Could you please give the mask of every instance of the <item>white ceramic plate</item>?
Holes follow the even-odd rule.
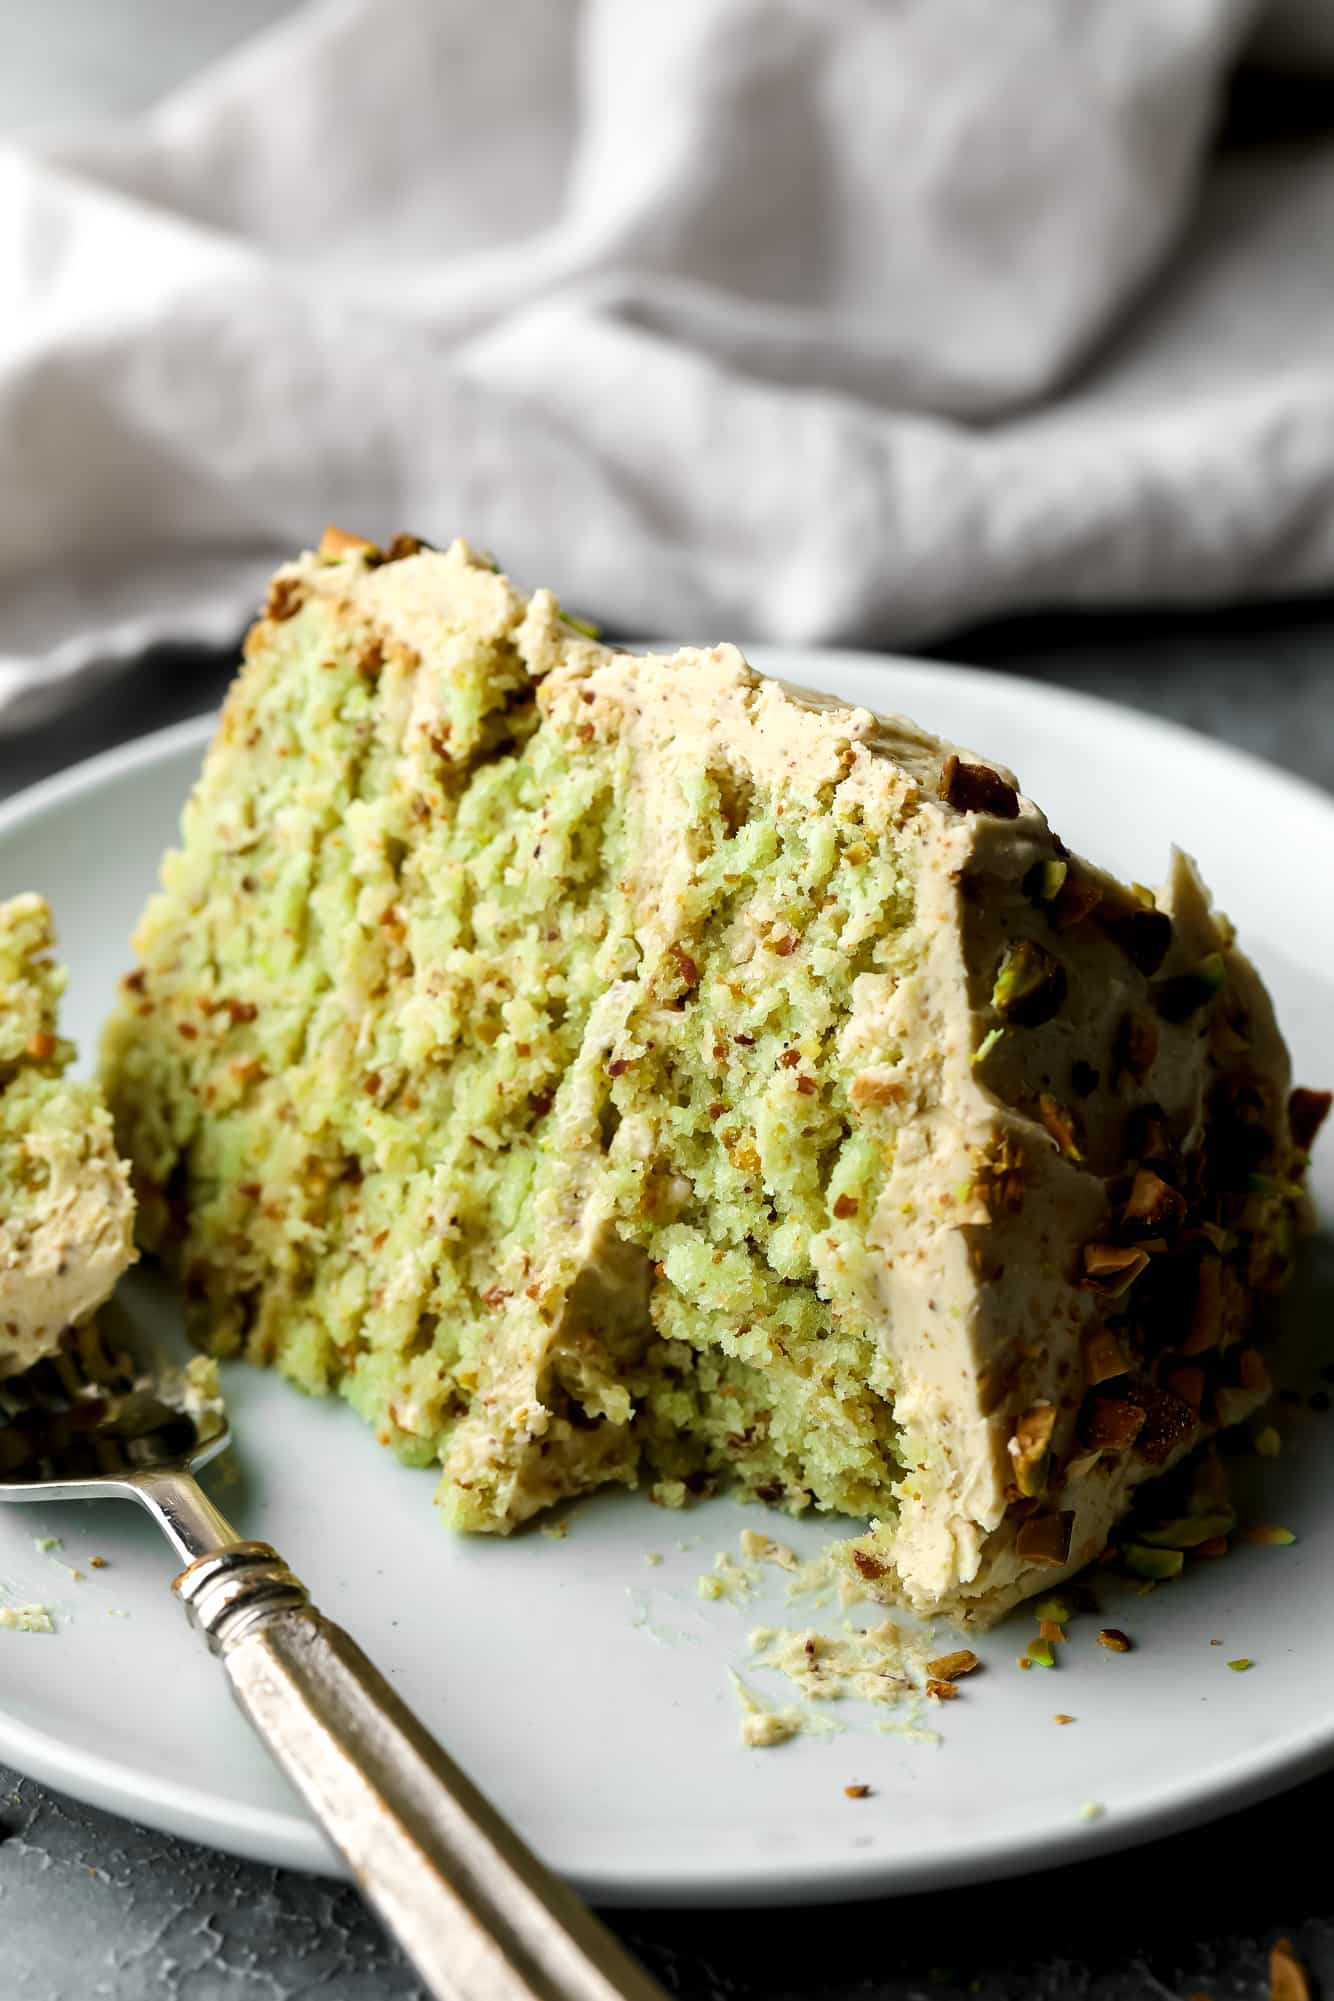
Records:
[[[1334,1418],[1281,1408],[1287,1450],[1277,1462],[1241,1461],[1243,1487],[1264,1472],[1263,1515],[1298,1531],[1293,1549],[1245,1547],[1149,1598],[1108,1595],[1104,1616],[1141,1642],[1121,1657],[1095,1644],[1096,1620],[1077,1626],[1057,1672],[1018,1672],[1014,1660],[1033,1627],[1022,1616],[980,1644],[987,1667],[937,1716],[939,1747],[876,1733],[877,1713],[848,1703],[832,1709],[844,1732],[761,1751],[741,1748],[728,1668],[746,1670],[748,1630],[758,1622],[803,1624],[775,1591],[749,1608],[700,1601],[695,1579],[760,1514],[721,1502],[673,1515],[619,1492],[574,1509],[568,1539],[452,1540],[435,1525],[431,1475],[401,1469],[350,1412],[236,1364],[225,1373],[239,1444],[240,1479],[214,1490],[246,1534],[273,1541],[539,1851],[597,1900],[751,1902],[884,1894],[1071,1860],[1218,1814],[1334,1762],[1334,1712],[1325,1664],[1334,1656],[1334,1485],[1325,1472]],[[135,1819],[275,1863],[332,1870],[332,1856],[229,1702],[222,1680],[170,1596],[171,1556],[148,1522],[123,1503],[0,1510],[0,1586],[8,1603],[42,1598],[54,1609],[55,1637],[0,1632],[0,1755],[42,1780]],[[1011,763],[1071,843],[1139,880],[1157,880],[1172,836],[1186,836],[1273,986],[1305,1082],[1334,1078],[1334,804],[1287,777],[1173,727],[1007,677],[869,657],[768,652],[760,662],[794,680],[897,711]],[[89,1052],[209,731],[201,720],[109,754],[43,785],[0,810],[0,883],[50,895],[71,969],[68,1025]],[[1317,1364],[1299,1323],[1329,1325],[1331,1246],[1324,1238],[1285,1308],[1293,1378],[1312,1388]],[[139,1277],[125,1288],[131,1307],[173,1330],[171,1300]],[[830,1525],[770,1523],[807,1553],[828,1539]],[[1334,1214],[1334,1151],[1326,1141],[1315,1178],[1326,1213]],[[750,1671],[749,1686],[782,1704],[787,1685]],[[60,1555],[38,1553],[34,1536],[61,1535]],[[854,1781],[874,1788],[864,1801],[844,1797]]]

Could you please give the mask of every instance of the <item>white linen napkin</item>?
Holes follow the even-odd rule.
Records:
[[[553,583],[571,606],[625,628],[691,637],[904,643],[1015,606],[1198,599],[1292,589],[1334,581],[1334,142],[1248,150],[1206,165],[1223,82],[1264,12],[1253,0],[587,0],[320,0],[200,76],[139,121],[0,146],[0,729],[55,712],[87,680],[155,637],[229,639],[259,598],[268,568],[333,521],[371,536],[468,534],[524,581]]]

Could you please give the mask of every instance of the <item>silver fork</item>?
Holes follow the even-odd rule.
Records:
[[[312,1605],[303,1585],[268,1544],[242,1540],[194,1478],[231,1440],[220,1410],[197,1418],[121,1359],[113,1365],[85,1329],[81,1358],[97,1357],[92,1381],[73,1348],[0,1386],[0,1502],[127,1498],[147,1509],[186,1566],[172,1587],[221,1662],[240,1707],[350,1866],[360,1886],[438,2001],[666,2001],[662,1991],[570,1890],[554,1877],[455,1765],[347,1634]]]

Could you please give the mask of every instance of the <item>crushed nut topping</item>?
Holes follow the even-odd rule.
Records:
[[[939,784],[939,797],[959,811],[985,813],[1008,820],[1018,818],[1019,800],[1014,786],[988,767],[963,761],[953,752],[944,763]]]
[[[979,1658],[972,1650],[960,1649],[927,1662],[926,1666],[928,1675],[941,1682],[951,1682],[974,1671],[980,1664]]]
[[[1016,1535],[1015,1550],[1021,1558],[1053,1567],[1060,1567],[1067,1563],[1075,1518],[1072,1510],[1044,1515],[1034,1515],[1020,1524]]]
[[[277,577],[271,584],[266,605],[266,615],[273,622],[284,622],[298,613],[305,601],[305,591],[299,580],[292,577]]]
[[[1156,1235],[1175,1230],[1185,1217],[1187,1205],[1183,1197],[1151,1169],[1141,1167],[1136,1173],[1131,1193],[1121,1212],[1123,1225],[1136,1227],[1137,1232]]]
[[[1022,886],[1025,895],[1034,903],[1050,903],[1059,895],[1067,876],[1068,864],[1065,860],[1053,857],[1034,862],[1024,876]]]
[[[1100,1326],[1088,1330],[1083,1337],[1083,1355],[1085,1379],[1089,1388],[1127,1373],[1130,1364],[1115,1334],[1108,1327]]]
[[[1040,1123],[1055,1142],[1063,1157],[1076,1164],[1083,1163],[1085,1156],[1078,1141],[1080,1137],[1075,1116],[1072,1111],[1061,1105],[1051,1093],[1044,1091],[1039,1096],[1038,1107]]]
[[[360,554],[369,557],[377,557],[380,553],[376,545],[367,539],[342,530],[332,523],[325,527],[319,543],[317,553],[321,559],[327,562],[335,562],[347,556]]]
[[[1080,1416],[1080,1434],[1086,1445],[1099,1451],[1118,1452],[1126,1450],[1135,1442],[1145,1422],[1145,1412],[1140,1406],[1125,1399],[1106,1396],[1093,1396],[1087,1399]]]
[[[1188,972],[1156,981],[1150,990],[1154,1006],[1161,1018],[1173,1024],[1181,1024],[1214,999],[1223,988],[1226,978],[1226,966],[1221,953],[1214,953],[1207,956]]]
[[[1132,1642],[1122,1630],[1113,1628],[1104,1628],[1098,1634],[1098,1643],[1108,1650],[1119,1653],[1126,1653],[1132,1649]]]
[[[1085,1246],[1083,1253],[1084,1274],[1080,1282],[1083,1289],[1097,1292],[1109,1298],[1120,1298],[1149,1264],[1149,1255],[1142,1248],[1096,1243]]]
[[[1007,1135],[999,1140],[980,1164],[977,1177],[977,1192],[990,1212],[998,1207],[1009,1213],[1017,1213],[1022,1209],[1025,1193],[1022,1155],[1017,1144]]]
[[[991,1001],[1007,1022],[1023,1027],[1037,1027],[1052,1019],[1064,1004],[1068,989],[1068,979],[1063,963],[1033,939],[1019,939],[1009,950],[994,983]]]
[[[1047,1462],[1058,1411],[1053,1403],[1035,1405],[1021,1414],[1008,1447],[1014,1470],[1015,1484],[1020,1495],[1030,1498],[1041,1493],[1046,1483]]]
[[[1049,912],[1050,921],[1058,931],[1070,930],[1091,916],[1103,901],[1103,891],[1089,876],[1069,870],[1060,890],[1050,905]]]
[[[1172,942],[1173,930],[1171,918],[1155,908],[1140,906],[1116,912],[1104,911],[1101,921],[1104,929],[1142,974],[1149,977],[1158,971]]]

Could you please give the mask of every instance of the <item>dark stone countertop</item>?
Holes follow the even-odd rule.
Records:
[[[1269,1944],[1287,1933],[1327,1993],[1334,1994],[1334,1880],[1327,1862],[1334,1775],[1209,1827],[1109,1859],[968,1892],[965,1919],[958,1890],[863,1905],[767,1912],[617,1912],[612,1922],[670,1991],[688,2001],[911,2001],[1195,2001],[1263,2001]],[[0,1773],[0,1994],[9,2001],[407,2001],[421,1989],[349,1888],[239,1861],[152,1833],[53,1796],[15,1775]],[[1334,792],[1334,602],[1195,616],[1027,619],[960,636],[937,653],[1075,687],[1159,713],[1259,753]],[[229,663],[216,656],[163,650],[83,705],[75,721],[0,743],[0,794],[113,743],[211,706],[225,684]]]

